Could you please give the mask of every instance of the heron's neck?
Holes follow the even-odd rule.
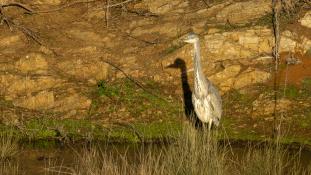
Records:
[[[194,43],[194,59],[193,57],[194,61],[193,59],[194,63],[194,69],[195,77],[199,78],[204,77],[201,66],[200,53],[200,45],[199,41],[198,41]]]

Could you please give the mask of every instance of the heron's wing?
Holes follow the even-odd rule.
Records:
[[[208,122],[208,112],[207,110],[208,106],[206,106],[206,99],[204,97],[198,96],[193,93],[192,97],[192,101],[196,115],[202,122]]]
[[[212,84],[209,89],[209,91],[210,101],[209,101],[213,111],[213,116],[217,118],[219,120],[221,118],[222,112],[222,100],[218,90],[217,90]]]

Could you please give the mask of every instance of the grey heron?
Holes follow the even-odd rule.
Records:
[[[208,123],[208,130],[211,130],[212,124],[218,126],[221,118],[222,112],[222,101],[219,92],[209,79],[205,78],[202,70],[200,54],[200,44],[198,35],[194,33],[189,33],[185,38],[184,42],[193,44],[194,46],[193,60],[194,68],[194,89],[192,95],[192,101],[195,113],[199,119],[203,124]]]

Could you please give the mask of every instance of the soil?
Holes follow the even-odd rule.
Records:
[[[307,55],[296,54],[292,54],[292,57],[298,60],[297,64],[288,64],[287,66],[286,59],[290,57],[291,54],[289,53],[282,53],[281,56],[281,60],[282,70],[280,70],[279,74],[279,78],[280,84],[289,84],[298,86],[302,86],[301,85],[304,79],[309,78],[311,78],[311,55],[305,54]]]

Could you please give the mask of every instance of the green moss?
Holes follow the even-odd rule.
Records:
[[[117,87],[111,86],[104,81],[99,81],[97,84],[98,95],[101,96],[113,97],[116,96],[120,95],[119,89],[115,88]]]
[[[299,95],[299,91],[297,87],[292,85],[290,85],[286,87],[285,92],[285,96],[288,98],[294,99],[298,97]]]
[[[158,140],[162,138],[174,138],[178,135],[182,128],[182,125],[179,123],[175,122],[171,122],[167,121],[169,122],[155,122],[147,124],[145,123],[135,124],[134,126],[137,130],[143,137],[144,140],[150,140],[154,139]]]
[[[300,116],[299,120],[296,121],[297,125],[298,124],[300,128],[307,129],[311,128],[311,110],[309,109],[304,111],[303,110],[303,114]]]
[[[98,83],[99,85],[97,91],[99,96],[94,96],[92,105],[90,109],[90,114],[96,113],[100,106],[104,108],[107,113],[114,112],[119,109],[124,109],[133,117],[138,118],[144,115],[150,115],[151,118],[174,118],[178,112],[179,106],[177,106],[177,103],[171,102],[165,98],[166,95],[161,92],[159,84],[153,81],[147,81],[147,85],[148,89],[143,89],[135,84],[135,83],[127,79],[122,79],[112,82],[104,82],[102,81]]]
[[[49,144],[51,140],[73,140],[71,141],[86,140],[110,141],[117,142],[133,142],[148,141],[161,140],[175,137],[181,128],[180,123],[172,121],[144,123],[136,123],[120,125],[112,125],[108,127],[104,127],[98,124],[96,124],[88,120],[77,120],[71,119],[59,120],[47,118],[43,118],[39,119],[32,119],[28,121],[18,128],[14,128],[4,125],[0,125],[0,134],[4,134],[9,132],[16,137],[22,140],[29,140],[34,141],[45,147]]]
[[[308,78],[304,78],[302,81],[302,88],[305,90],[310,90],[311,92],[311,77],[306,77]]]
[[[254,100],[252,96],[248,94],[243,94],[241,93],[237,90],[232,90],[226,94],[224,98],[224,99],[228,99],[225,102],[225,106],[233,106],[231,105],[235,104],[239,103],[238,104],[247,106],[251,105],[253,100]]]

